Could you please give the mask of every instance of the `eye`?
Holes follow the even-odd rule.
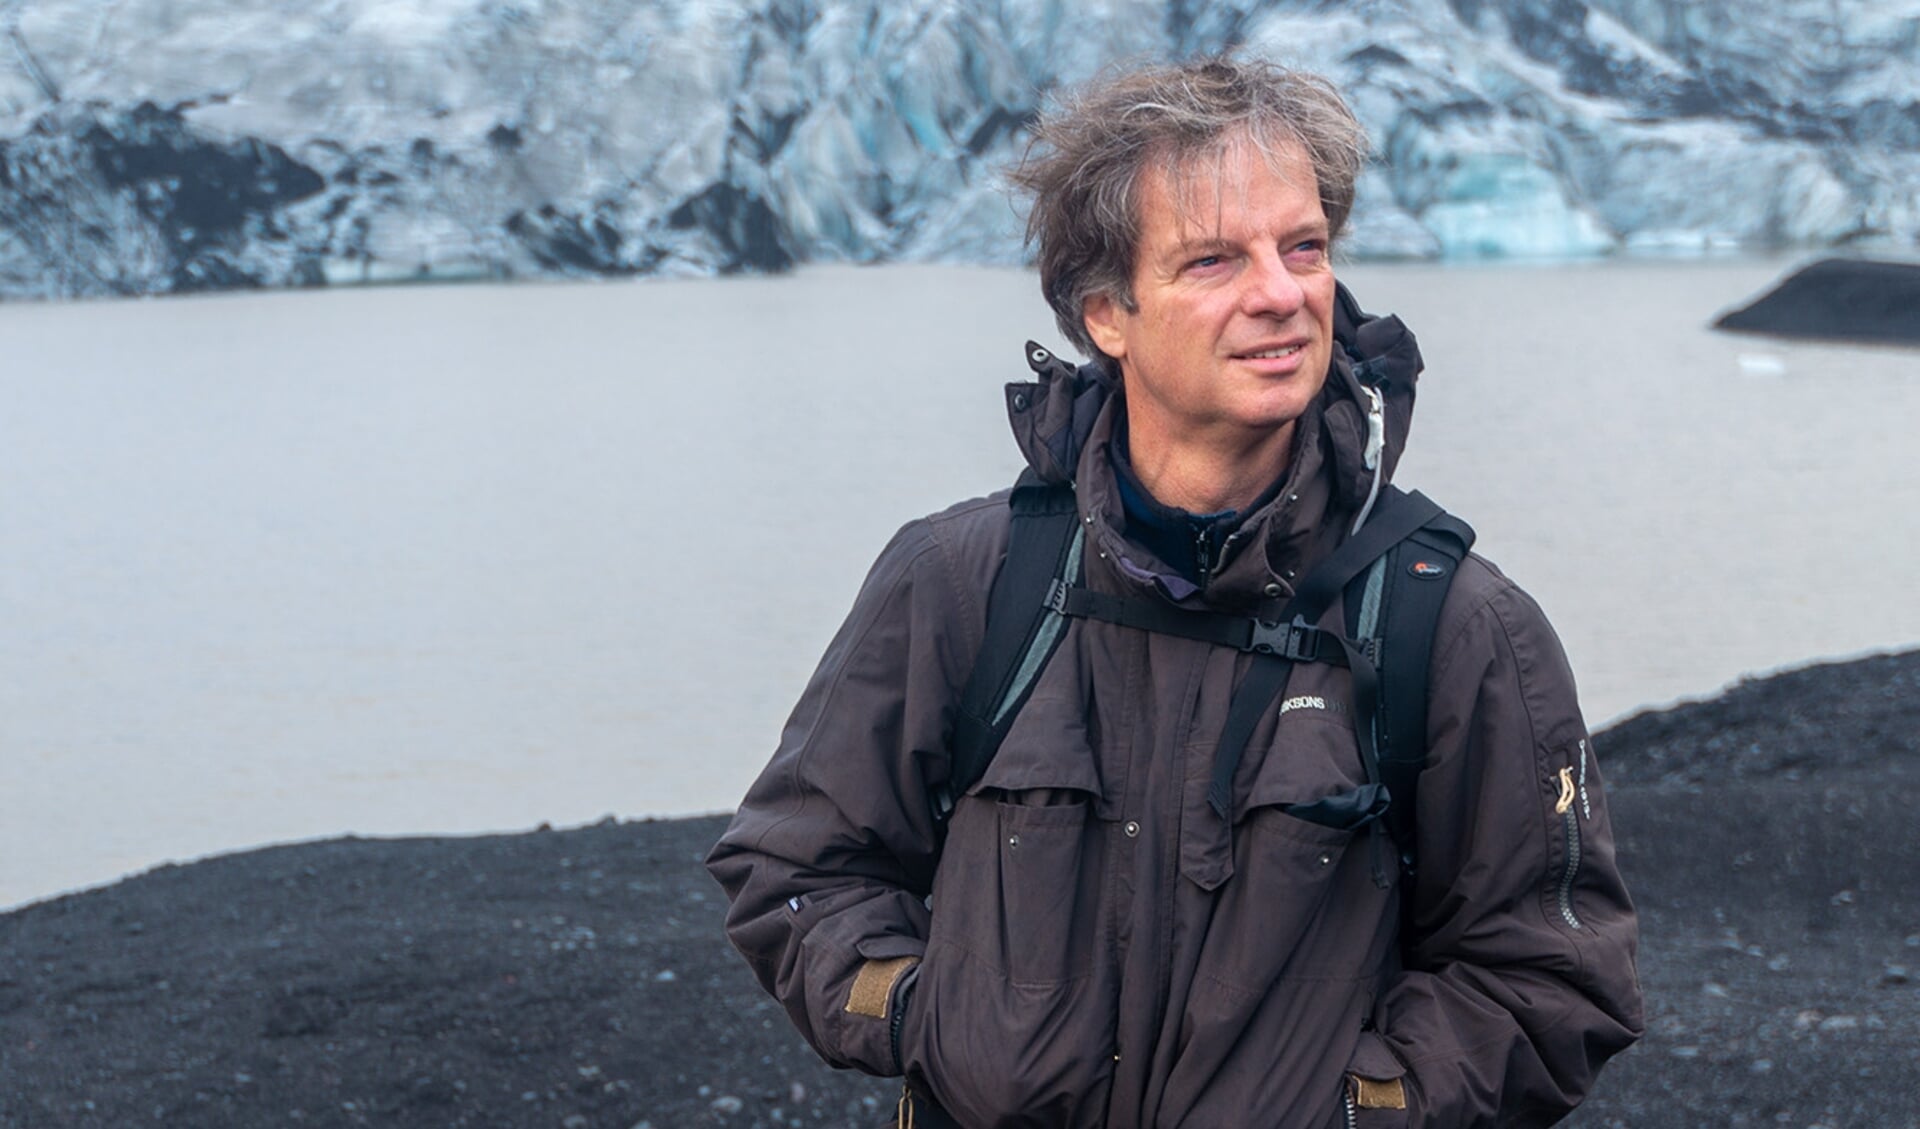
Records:
[[[1216,254],[1197,257],[1187,264],[1187,269],[1206,269],[1220,264],[1223,260],[1222,256]]]
[[[1286,257],[1295,262],[1314,263],[1323,260],[1327,253],[1326,240],[1313,239],[1299,242],[1286,252]]]

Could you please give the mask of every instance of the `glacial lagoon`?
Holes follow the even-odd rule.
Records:
[[[904,520],[1010,481],[1019,465],[1006,433],[999,384],[1022,377],[1021,342],[1060,340],[1027,272],[954,267],[830,268],[781,279],[372,289],[0,307],[0,909],[175,860],[312,836],[475,832],[730,808],[770,751],[785,714],[876,552]],[[1768,286],[1788,263],[1674,261],[1541,266],[1361,265],[1342,271],[1368,309],[1398,312],[1419,334],[1428,363],[1410,450],[1399,475],[1474,522],[1484,551],[1538,598],[1563,634],[1594,728],[1636,709],[1709,694],[1745,673],[1920,642],[1920,469],[1908,437],[1920,415],[1920,351],[1790,343],[1709,332],[1710,318]]]

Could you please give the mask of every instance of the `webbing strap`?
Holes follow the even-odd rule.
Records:
[[[1444,515],[1443,509],[1419,492],[1406,493],[1389,486],[1382,494],[1367,523],[1326,558],[1301,582],[1287,608],[1288,615],[1301,614],[1315,623],[1344,587],[1383,554],[1432,520]]]
[[[1232,779],[1251,734],[1270,702],[1280,695],[1289,680],[1293,667],[1291,661],[1263,656],[1256,659],[1232,697],[1215,756],[1214,769],[1208,795],[1209,805],[1224,819],[1230,818]]]
[[[1264,621],[1257,618],[1187,609],[1155,599],[1117,596],[1056,580],[1049,591],[1047,606],[1062,615],[1089,618],[1131,628],[1180,637],[1294,661],[1327,662],[1343,666],[1349,665],[1338,635],[1307,624],[1303,619]]]
[[[1339,592],[1389,550],[1445,511],[1419,492],[1409,494],[1390,487],[1382,495],[1367,523],[1310,571],[1284,609],[1283,616],[1291,622],[1316,622]],[[1228,717],[1216,749],[1208,802],[1223,819],[1231,820],[1233,780],[1254,727],[1286,685],[1291,673],[1291,662],[1263,657],[1257,660],[1230,700]],[[1367,726],[1360,742],[1371,785],[1381,783],[1376,747],[1379,682],[1373,662],[1349,641],[1335,634],[1353,672],[1355,724]]]
[[[979,780],[1062,636],[1067,618],[1078,616],[1250,651],[1257,658],[1232,696],[1217,751],[1207,799],[1222,819],[1231,819],[1233,780],[1255,726],[1287,684],[1294,662],[1315,661],[1348,667],[1352,673],[1354,714],[1368,781],[1359,798],[1376,814],[1382,809],[1406,860],[1413,815],[1411,803],[1390,804],[1392,795],[1407,796],[1424,759],[1424,679],[1438,607],[1400,610],[1402,578],[1393,574],[1381,610],[1383,569],[1399,565],[1381,558],[1408,539],[1457,563],[1474,538],[1471,529],[1422,495],[1388,487],[1367,523],[1311,571],[1274,621],[1191,610],[1156,601],[1110,596],[1080,586],[1082,532],[1070,486],[1044,483],[1030,471],[1023,473],[1010,502],[1013,517],[1008,555],[989,596],[987,631],[955,720],[949,778],[935,790],[935,814],[944,820],[956,797]],[[1418,672],[1418,710],[1397,707],[1377,666],[1379,641],[1362,628],[1358,642],[1314,625],[1339,592],[1370,568],[1363,615],[1392,619],[1393,671]],[[1441,601],[1446,584],[1413,585]],[[1036,615],[1034,593],[1047,593]],[[1407,622],[1423,626],[1402,632]]]
[[[1261,655],[1235,691],[1216,751],[1208,798],[1210,806],[1224,819],[1231,819],[1233,780],[1255,726],[1288,683],[1295,662]],[[1337,664],[1350,668],[1353,688],[1353,709],[1356,727],[1364,727],[1358,736],[1368,784],[1378,787],[1382,782],[1380,767],[1374,754],[1379,696],[1377,671],[1366,646],[1325,631],[1321,635],[1336,642],[1341,653]]]

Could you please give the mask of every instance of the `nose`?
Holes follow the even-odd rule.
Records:
[[[1244,276],[1243,310],[1248,316],[1286,318],[1301,310],[1305,303],[1307,293],[1276,248],[1253,257]]]

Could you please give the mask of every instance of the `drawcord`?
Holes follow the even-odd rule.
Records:
[[[1368,433],[1363,458],[1364,466],[1373,472],[1369,493],[1350,531],[1350,535],[1357,533],[1369,516],[1378,498],[1382,482],[1383,460],[1382,455],[1385,438],[1384,406],[1380,393],[1373,386],[1361,385],[1362,390],[1369,398],[1368,419]]]

